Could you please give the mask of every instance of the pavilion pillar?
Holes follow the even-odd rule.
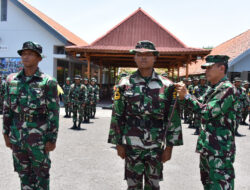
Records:
[[[91,60],[90,56],[86,56],[87,58],[87,76],[89,80],[90,78],[91,66],[90,63],[91,65]]]
[[[172,82],[174,79],[174,67],[172,67],[171,71],[172,69]]]
[[[189,74],[189,65],[191,62],[191,55],[189,55],[186,65],[186,78],[188,78]]]
[[[179,82],[180,69],[180,63],[178,63],[177,68],[177,79]]]
[[[102,90],[103,76],[103,63],[101,58],[100,61],[100,69],[99,67],[100,71],[100,87]]]

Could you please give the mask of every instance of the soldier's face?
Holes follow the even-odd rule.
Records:
[[[37,53],[31,50],[23,50],[21,57],[22,61],[22,62],[26,68],[37,66],[38,64],[42,59]]]
[[[68,81],[67,79],[66,84],[69,85],[70,83],[69,79]]]
[[[224,70],[225,72],[225,67],[223,65],[219,65],[215,64],[206,68],[206,77],[209,82],[211,82],[212,85],[217,84],[215,83],[219,82],[220,79],[224,77],[225,73]]]
[[[240,81],[236,81],[235,84],[236,87],[240,87],[241,86],[241,82]]]
[[[156,61],[156,57],[151,53],[149,52],[145,52],[143,53],[136,53],[134,59],[136,63],[138,68],[141,69],[148,69],[153,68],[154,62]]]
[[[205,85],[206,81],[207,80],[201,79],[200,81],[201,85]]]
[[[198,80],[194,80],[194,85],[196,85],[200,82]]]
[[[78,86],[80,83],[80,79],[75,79],[75,82]]]
[[[95,83],[94,81],[91,81],[91,82],[92,87]]]

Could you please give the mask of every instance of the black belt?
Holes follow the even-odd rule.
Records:
[[[28,122],[32,122],[43,121],[47,119],[47,115],[45,114],[38,114],[34,115],[28,114],[18,113],[14,113],[13,115],[15,120],[16,118],[19,121]]]
[[[155,119],[151,118],[146,120],[145,119],[133,118],[128,118],[127,120],[127,124],[133,126],[139,126],[144,128],[148,128],[152,126],[157,128],[159,127],[163,127],[163,120],[161,119]]]

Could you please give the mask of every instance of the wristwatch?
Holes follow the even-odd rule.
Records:
[[[184,96],[185,100],[188,100],[191,96],[191,94],[187,94]]]

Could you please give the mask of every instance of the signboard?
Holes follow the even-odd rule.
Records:
[[[0,75],[9,75],[9,74],[18,72],[23,69],[23,64],[21,62],[21,58],[0,58]]]

